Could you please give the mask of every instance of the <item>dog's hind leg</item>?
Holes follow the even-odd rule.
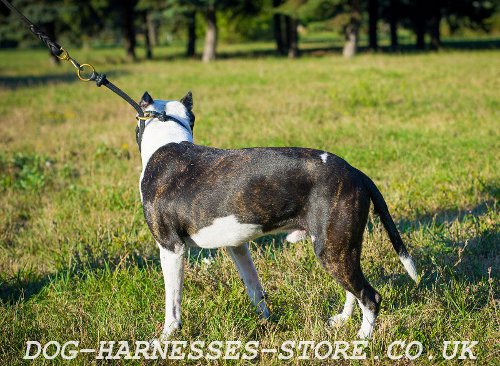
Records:
[[[174,331],[181,328],[181,307],[182,293],[184,274],[183,260],[184,250],[184,246],[178,246],[174,251],[165,248],[160,244],[158,244],[160,251],[160,258],[164,281],[165,289],[165,319],[164,326],[161,337],[161,340],[167,340]]]
[[[357,336],[363,339],[371,337],[375,323],[376,318],[380,309],[381,297],[366,280],[363,274],[355,253],[351,253],[346,256],[341,256],[342,260],[340,262],[326,263],[320,256],[320,260],[326,270],[343,286],[346,291],[346,301],[343,312],[329,319],[329,325],[338,325],[348,319],[352,312],[355,300],[357,301],[361,308],[363,315],[362,324]]]
[[[247,244],[236,247],[228,247],[226,248],[237,268],[240,276],[245,285],[246,291],[250,299],[252,304],[258,308],[260,316],[267,319],[271,316],[265,301],[265,293],[259,279]]]
[[[328,325],[333,326],[339,326],[344,324],[351,317],[354,307],[356,299],[354,295],[350,292],[346,290],[346,299],[343,310],[342,312],[328,319]]]
[[[329,324],[333,325],[348,318],[353,308],[354,300],[358,301],[363,313],[363,321],[357,337],[364,338],[371,338],[376,318],[380,309],[381,297],[366,280],[360,267],[360,257],[364,230],[366,225],[370,201],[366,193],[362,190],[353,190],[349,186],[349,191],[345,192],[342,200],[334,203],[325,225],[321,227],[313,227],[313,232],[318,233],[317,239],[314,243],[314,250],[324,269],[342,285],[346,292],[346,301],[343,312],[329,320]]]

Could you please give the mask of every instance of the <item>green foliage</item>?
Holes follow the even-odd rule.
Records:
[[[493,1],[487,0],[474,1],[466,0],[450,0],[445,1],[444,10],[445,18],[451,29],[452,33],[456,33],[460,29],[468,28],[481,30],[487,32],[491,30],[491,25],[488,21],[496,12],[498,9],[498,3]]]
[[[288,0],[276,9],[277,12],[286,15],[300,19],[302,23],[308,24],[309,22],[326,20],[334,17],[343,12],[348,11],[349,7],[348,1],[342,0]]]
[[[9,188],[38,191],[42,189],[46,183],[46,172],[51,169],[53,162],[44,156],[37,154],[15,153],[10,159],[3,155],[0,155],[0,187],[4,189]]]
[[[340,32],[345,24],[350,8],[350,0],[284,0],[280,6],[274,7],[272,0],[165,0],[127,0],[127,2],[115,0],[94,0],[88,1],[66,0],[13,0],[13,4],[44,30],[55,36],[60,43],[69,43],[73,45],[108,44],[118,45],[123,37],[122,24],[124,11],[133,11],[136,29],[141,41],[146,28],[142,14],[148,12],[154,25],[160,43],[169,44],[173,41],[186,39],[186,15],[193,11],[198,12],[197,37],[204,35],[204,14],[208,4],[213,4],[217,10],[219,21],[218,27],[221,40],[233,42],[244,40],[267,40],[273,37],[273,14],[278,13],[298,18],[303,26],[311,26],[312,31],[318,30]],[[443,21],[451,34],[464,34],[466,29],[472,29],[477,32],[498,32],[498,5],[494,2],[486,0],[465,0],[453,1],[449,0],[440,2]],[[11,15],[0,4],[0,47],[27,46],[42,46],[21,24],[17,18]],[[409,0],[397,0],[395,7],[399,27],[411,30],[414,28],[414,16],[417,2]],[[382,20],[388,22],[390,15],[390,0],[379,0],[379,12]],[[366,1],[361,2],[364,21],[367,17]],[[426,0],[417,5],[428,8],[433,2]]]

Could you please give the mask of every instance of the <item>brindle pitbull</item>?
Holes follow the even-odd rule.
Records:
[[[375,320],[380,309],[381,297],[365,279],[360,266],[361,246],[371,201],[385,228],[398,255],[411,278],[417,281],[417,272],[391,217],[383,197],[371,179],[339,157],[327,152],[303,148],[252,148],[236,150],[225,150],[193,144],[194,119],[192,96],[190,92],[179,101],[156,101],[146,92],[140,102],[142,108],[168,118],[151,118],[146,121],[144,132],[138,139],[143,165],[140,187],[145,217],[150,230],[159,247],[166,292],[165,319],[162,339],[168,338],[174,330],[181,327],[181,304],[183,281],[183,257],[186,247],[214,248],[225,247],[234,261],[251,300],[264,318],[270,317],[263,291],[246,242],[269,233],[288,232],[287,241],[294,242],[304,239],[307,234],[311,236],[315,253],[324,269],[346,289],[346,300],[343,311],[329,319],[329,325],[343,324],[350,316],[356,299],[362,309],[363,321],[357,336],[364,338],[371,337]]]

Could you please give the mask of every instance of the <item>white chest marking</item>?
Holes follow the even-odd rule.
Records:
[[[202,228],[196,233],[185,239],[188,244],[194,244],[202,248],[213,248],[229,246],[238,246],[245,242],[255,238],[263,234],[261,225],[253,224],[239,223],[234,215],[230,215],[225,217],[217,218],[213,221],[212,225]]]
[[[320,157],[324,164],[325,163],[326,163],[328,157],[328,153],[324,152],[326,153],[321,154]]]

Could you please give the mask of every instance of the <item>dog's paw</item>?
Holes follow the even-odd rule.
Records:
[[[329,318],[327,324],[331,327],[337,327],[345,324],[349,318],[349,316],[345,315],[342,313],[341,313]]]
[[[150,345],[154,345],[154,342],[162,343],[168,341],[177,330],[181,330],[182,326],[181,322],[177,321],[174,321],[164,328],[164,329],[161,334],[158,338],[155,338],[150,341]]]
[[[368,340],[372,338],[372,332],[370,329],[369,331],[362,328],[358,331],[357,336],[360,340]]]

